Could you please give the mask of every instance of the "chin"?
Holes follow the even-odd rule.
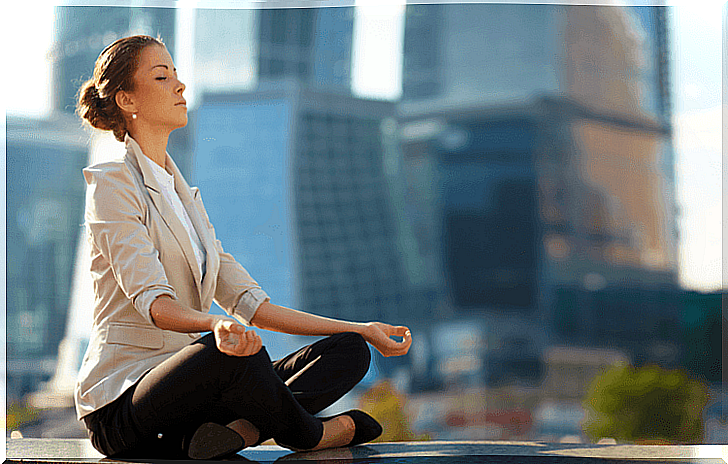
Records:
[[[186,126],[188,122],[188,119],[186,115],[185,116],[184,118],[177,121],[177,124],[175,124],[175,129],[177,129],[182,128]]]

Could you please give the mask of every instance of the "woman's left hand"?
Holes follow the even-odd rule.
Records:
[[[379,322],[371,322],[366,324],[366,327],[362,335],[365,339],[385,357],[403,355],[407,353],[411,345],[412,341],[410,330],[404,326],[394,326]],[[390,336],[402,337],[402,341],[394,341]]]

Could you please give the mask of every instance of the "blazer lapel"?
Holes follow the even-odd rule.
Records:
[[[199,191],[195,189],[194,193],[187,183],[171,157],[168,157],[167,162],[175,178],[175,187],[185,208],[202,243],[206,253],[206,270],[204,278],[202,281],[201,298],[204,307],[209,307],[212,303],[216,282],[216,278],[219,268],[219,257],[217,253],[214,238],[207,225],[207,223],[201,216],[197,206],[197,199],[193,197]]]
[[[193,273],[195,282],[202,301],[202,278],[193,247],[188,234],[184,226],[177,216],[172,207],[163,197],[161,187],[145,162],[140,162],[139,157],[144,156],[140,146],[127,133],[126,140],[128,157],[142,175],[145,186],[154,204],[160,213],[163,220],[172,233],[182,249],[191,272]],[[179,177],[176,171],[175,174],[175,180],[177,183]],[[205,241],[201,238],[204,246]]]

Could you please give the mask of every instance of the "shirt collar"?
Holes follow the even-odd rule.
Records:
[[[155,162],[150,159],[146,156],[142,157],[151,169],[154,176],[159,184],[167,188],[174,189],[174,176],[169,173]]]

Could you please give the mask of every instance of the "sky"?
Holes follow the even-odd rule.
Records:
[[[721,171],[722,163],[721,138],[721,70],[723,1],[696,2],[672,0],[671,32],[674,120],[674,139],[677,161],[680,245],[680,280],[684,287],[701,290],[713,290],[727,287],[728,277],[723,276],[722,249]],[[3,63],[11,64],[2,74],[3,91],[0,95],[0,106],[10,115],[41,117],[47,115],[50,104],[50,63],[47,56],[52,43],[53,21],[53,5],[62,3],[58,2],[25,2],[21,5],[0,7],[2,20]],[[397,98],[401,92],[401,46],[404,5],[403,1],[356,0],[357,16],[355,20],[352,87],[356,94],[376,98]],[[194,5],[195,1],[176,2],[180,5]],[[623,3],[622,2],[579,2],[593,4]],[[647,6],[656,2],[638,2]],[[175,57],[179,62],[185,57]]]

